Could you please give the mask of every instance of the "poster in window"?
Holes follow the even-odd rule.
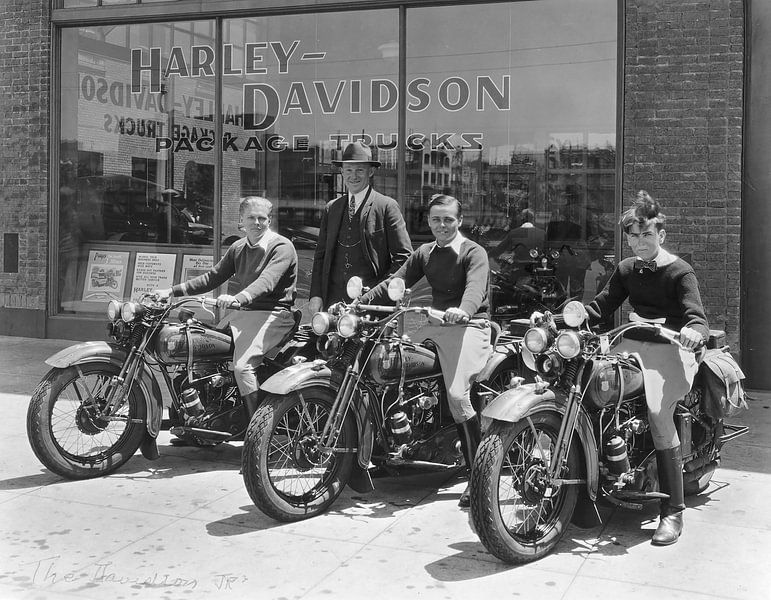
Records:
[[[150,293],[160,288],[171,288],[174,282],[174,270],[176,262],[176,254],[138,253],[136,257],[131,297],[137,298],[144,293]]]
[[[83,292],[83,301],[100,302],[123,298],[129,256],[129,252],[116,252],[96,250],[90,250]]]
[[[208,272],[213,267],[213,257],[209,255],[183,255],[182,269],[180,281],[187,281]],[[204,295],[214,298],[214,290]]]

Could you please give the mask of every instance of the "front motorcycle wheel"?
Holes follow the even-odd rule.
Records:
[[[570,522],[579,491],[578,485],[553,483],[548,476],[548,464],[554,452],[562,416],[552,412],[538,412],[515,423],[495,421],[478,448],[470,482],[471,516],[480,539],[487,550],[502,561],[513,564],[524,563],[539,559],[551,551],[561,538]],[[575,479],[579,477],[580,460],[577,444],[573,443],[568,454],[567,464],[560,476],[564,479]]]
[[[119,408],[107,417],[103,413],[112,378],[121,371],[116,365],[98,362],[52,369],[44,377],[35,389],[27,411],[27,435],[35,455],[52,472],[69,479],[86,479],[106,475],[116,470],[133,456],[141,443],[146,427],[146,405],[143,395],[134,386]]]
[[[242,454],[242,473],[245,485],[252,500],[261,511],[278,521],[292,522],[313,517],[324,512],[340,494],[350,478],[356,457],[356,426],[350,415],[344,420],[335,450],[331,452],[320,450],[318,442],[335,399],[335,391],[321,386],[313,386],[285,396],[268,395],[253,416],[245,436]]]

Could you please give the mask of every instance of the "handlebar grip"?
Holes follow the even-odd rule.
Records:
[[[377,305],[359,304],[358,308],[365,311],[374,312],[378,312],[391,313],[397,310],[395,306]]]
[[[203,305],[206,306],[217,307],[217,298],[204,297],[201,299]],[[235,300],[228,308],[235,310],[239,310],[242,306]]]

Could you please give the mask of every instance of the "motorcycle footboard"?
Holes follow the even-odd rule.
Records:
[[[721,445],[729,441],[741,436],[745,434],[749,431],[749,426],[744,426],[734,425],[723,423],[723,429],[728,431],[731,433],[726,433],[720,436],[719,440]]]

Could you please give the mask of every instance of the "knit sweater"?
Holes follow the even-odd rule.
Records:
[[[278,306],[291,307],[295,301],[298,264],[296,251],[290,240],[274,232],[268,232],[256,245],[251,245],[245,237],[233,243],[222,258],[210,271],[183,283],[173,286],[171,293],[175,296],[200,294],[213,290],[232,278],[231,285],[240,291],[234,295],[242,308],[270,310]]]
[[[361,298],[363,303],[370,303],[382,301],[387,297],[388,282],[395,277],[403,278],[407,287],[411,287],[425,276],[432,290],[432,307],[439,310],[445,310],[452,307],[458,307],[471,316],[483,317],[487,315],[489,266],[487,255],[483,248],[471,240],[463,239],[458,253],[450,246],[441,247],[432,242],[421,245],[392,276],[375,287]]]
[[[611,315],[627,298],[634,311],[642,317],[647,319],[666,318],[665,327],[678,331],[686,325],[698,331],[706,341],[709,336],[709,329],[700,295],[696,276],[691,266],[680,258],[667,265],[659,265],[654,272],[647,269],[634,270],[635,258],[631,257],[621,261],[605,287],[587,307],[591,322],[597,322]]]

